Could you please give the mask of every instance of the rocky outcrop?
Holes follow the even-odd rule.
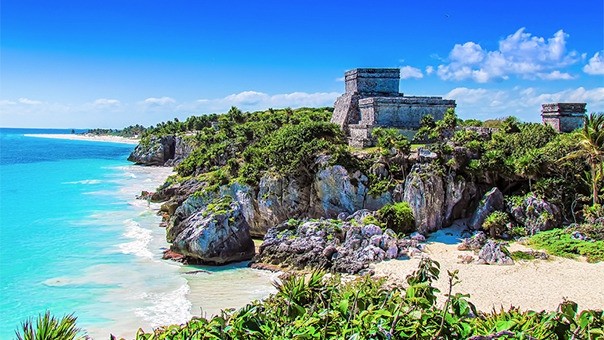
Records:
[[[446,177],[445,184],[444,221],[445,225],[449,225],[456,219],[464,218],[470,214],[471,210],[470,210],[477,200],[478,190],[474,182],[466,180],[463,176],[459,176],[452,172]]]
[[[507,265],[513,265],[514,263],[508,252],[503,244],[492,240],[488,240],[484,246],[483,246],[478,255],[479,259],[478,263],[486,264]]]
[[[485,233],[479,230],[476,234],[471,237],[462,239],[461,243],[458,246],[458,250],[465,251],[471,250],[473,251],[477,251],[481,250],[487,241],[487,237]]]
[[[359,225],[357,221],[368,214],[364,212],[350,217],[346,221],[326,220],[289,221],[269,229],[260,248],[258,253],[252,262],[276,265],[297,269],[310,268],[319,268],[332,270],[338,272],[354,274],[367,272],[370,263],[411,255],[418,255],[421,251],[417,248],[419,243],[415,238],[398,239],[395,233],[388,229],[384,230],[373,224]]]
[[[538,232],[548,230],[562,226],[562,217],[560,209],[554,204],[548,202],[533,195],[528,195],[521,200],[520,204],[508,203],[507,208],[509,213],[517,224],[524,227],[526,230],[528,235],[533,235]]]
[[[423,234],[437,230],[447,225],[454,219],[467,216],[468,209],[476,200],[476,189],[473,183],[454,173],[444,176],[442,169],[430,164],[416,164],[407,177],[406,184],[397,184],[394,188],[375,197],[369,194],[369,179],[358,170],[350,171],[340,165],[330,165],[326,159],[318,159],[319,168],[310,182],[302,182],[296,178],[284,177],[274,173],[265,173],[256,189],[246,184],[236,183],[220,187],[217,191],[206,191],[204,183],[192,180],[180,184],[175,183],[159,190],[153,197],[166,196],[167,192],[175,195],[165,207],[166,212],[173,212],[167,224],[167,239],[172,242],[183,229],[182,222],[218,197],[230,197],[237,203],[253,237],[263,237],[269,228],[292,218],[334,218],[342,214],[346,216],[363,209],[376,210],[389,203],[402,200],[409,202],[413,210],[419,232]],[[371,171],[387,176],[387,170],[377,167]],[[179,206],[174,211],[175,203]]]
[[[160,137],[157,136],[151,137],[148,141],[139,143],[135,148],[133,152],[129,155],[128,160],[137,164],[153,166],[174,166],[178,164],[192,152],[192,146],[182,137],[168,135]]]
[[[250,235],[249,226],[243,216],[240,205],[229,198],[214,200],[204,208],[195,212],[178,224],[179,231],[174,238],[170,250],[176,253],[185,255],[188,259],[192,259],[199,263],[218,264],[223,264],[231,262],[248,260],[252,258],[255,252],[254,244]]]
[[[432,232],[442,228],[445,220],[445,187],[443,182],[442,169],[437,168],[432,164],[423,164],[419,163],[414,165],[406,179],[403,200],[409,203],[414,215],[416,226],[418,231],[423,234]]]
[[[334,165],[332,166],[325,166],[320,169],[315,176],[312,185],[313,193],[310,203],[314,210],[315,215],[331,218],[343,212],[350,214],[358,210],[363,209],[376,210],[388,203],[392,203],[392,195],[389,191],[377,196],[369,195],[368,178],[358,170],[351,173],[347,169],[340,165]]]
[[[485,220],[492,212],[497,211],[502,211],[504,208],[504,198],[502,192],[498,188],[494,187],[484,195],[478,207],[473,214],[470,220],[469,225],[473,230],[477,230],[481,229],[483,224]]]

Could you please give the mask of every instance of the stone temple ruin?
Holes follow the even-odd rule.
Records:
[[[339,125],[348,137],[350,145],[356,147],[367,147],[375,144],[370,132],[376,127],[397,128],[405,135],[412,136],[420,128],[420,119],[426,115],[430,115],[436,120],[442,119],[447,109],[456,107],[455,100],[446,100],[439,97],[406,96],[399,91],[400,70],[397,68],[387,69],[361,68],[345,72],[345,84],[346,92],[336,100],[331,122]]]
[[[585,119],[586,107],[586,103],[549,103],[547,104],[542,104],[542,109],[541,114],[543,123],[552,126],[557,132],[571,132],[576,129],[583,127]]]

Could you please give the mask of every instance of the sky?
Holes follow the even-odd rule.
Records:
[[[336,98],[344,92],[343,74],[347,70],[363,67],[395,67],[401,69],[400,91],[409,95],[443,96],[457,101],[457,113],[462,118],[490,119],[513,115],[525,121],[540,121],[540,104],[550,102],[586,102],[589,112],[604,112],[604,0],[564,1],[404,0],[344,1],[292,0],[284,1],[118,0],[54,1],[2,0],[0,4],[0,127],[120,128],[133,124],[152,125],[175,118],[183,119],[191,115],[226,112],[233,105],[247,112],[270,108],[332,106]]]

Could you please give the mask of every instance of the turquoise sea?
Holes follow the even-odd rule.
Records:
[[[125,160],[135,145],[31,137],[26,134],[66,134],[72,130],[9,129],[1,128],[0,133],[0,340],[13,338],[15,330],[24,319],[49,310],[58,315],[73,313],[78,317],[78,324],[96,339],[107,339],[110,333],[131,338],[139,326],[147,330],[161,325],[184,322],[194,315],[218,313],[221,308],[238,307],[252,300],[266,297],[272,290],[272,274],[249,269],[243,263],[217,268],[202,268],[210,272],[194,272],[201,267],[185,266],[161,259],[162,252],[167,246],[157,213],[158,205],[134,199],[143,190],[154,190],[171,173],[171,169],[135,166]]]

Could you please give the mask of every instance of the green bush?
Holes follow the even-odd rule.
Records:
[[[510,221],[507,213],[499,211],[495,211],[489,214],[483,223],[483,228],[488,231],[491,237],[500,237],[503,232],[507,230],[507,225]]]
[[[398,203],[388,204],[379,209],[376,215],[377,219],[383,223],[386,227],[391,229],[397,233],[409,233],[415,231],[415,221],[411,207],[407,202],[396,202]]]
[[[604,261],[604,241],[589,241],[572,238],[571,235],[574,230],[569,228],[570,229],[556,229],[539,233],[533,236],[529,239],[528,244],[533,247],[544,250],[550,254],[557,256],[573,258],[579,255],[585,256],[588,262],[597,262]]]

